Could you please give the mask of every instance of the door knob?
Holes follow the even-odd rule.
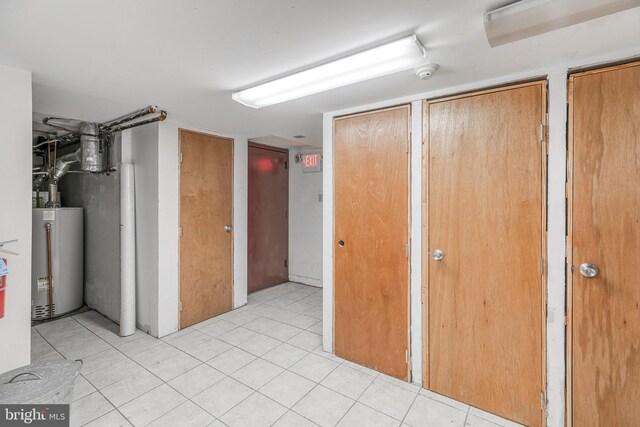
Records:
[[[225,231],[229,233],[230,232],[234,229],[233,228],[231,225],[226,225],[224,228]]]
[[[444,258],[444,254],[442,250],[438,249],[435,249],[432,254],[432,258],[436,261],[440,261]]]
[[[599,271],[596,265],[589,263],[583,263],[579,266],[579,270],[582,275],[587,278],[592,278],[596,276],[597,276]]]
[[[344,247],[345,243],[344,240],[340,240],[339,239],[338,244],[340,247]]]

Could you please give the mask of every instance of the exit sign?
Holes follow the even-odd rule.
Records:
[[[322,154],[303,154],[301,160],[303,171],[303,173],[309,173],[322,172]]]

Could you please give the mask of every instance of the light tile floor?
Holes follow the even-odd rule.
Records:
[[[117,335],[117,325],[96,312],[90,311],[32,327],[32,362],[82,358],[84,364],[75,386],[71,414],[71,426],[227,426],[232,427],[285,426],[456,426],[460,427],[511,426],[516,424],[458,402],[334,356],[321,350],[322,293],[320,289],[294,283],[287,283],[249,295],[248,305],[159,339],[138,331],[130,337],[122,338]]]

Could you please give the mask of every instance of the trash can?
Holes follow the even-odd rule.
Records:
[[[0,376],[0,404],[71,404],[72,400],[75,381],[79,373],[82,361],[60,361],[58,362],[50,362],[28,365],[5,373]]]

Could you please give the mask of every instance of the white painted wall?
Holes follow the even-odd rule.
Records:
[[[30,363],[31,265],[31,237],[32,233],[31,214],[31,179],[32,157],[31,151],[32,103],[31,72],[0,66],[0,236],[0,241],[18,239],[18,243],[10,245],[7,249],[17,252],[19,256],[0,254],[3,258],[7,259],[10,273],[7,279],[8,286],[5,292],[5,316],[0,321],[0,374]]]
[[[233,187],[234,207],[233,216],[234,234],[233,249],[234,263],[233,272],[234,288],[233,299],[235,308],[245,305],[247,301],[247,211],[248,195],[247,191],[248,149],[247,138],[243,136],[229,135],[213,130],[195,128],[169,121],[165,121],[155,125],[158,129],[156,143],[158,151],[157,162],[158,167],[156,179],[158,191],[157,196],[157,224],[156,228],[157,244],[157,313],[156,322],[157,328],[152,334],[156,336],[164,336],[179,330],[179,153],[178,132],[180,128],[217,135],[234,139],[234,168]],[[137,219],[142,216],[137,214]]]
[[[323,203],[318,200],[323,190],[322,172],[314,173],[303,173],[302,164],[295,162],[295,155],[302,153],[323,153],[320,149],[308,147],[297,149],[290,149],[289,156],[289,280],[314,286],[322,287],[322,238],[323,234],[322,211]]]
[[[63,207],[82,207],[84,220],[84,301],[86,305],[98,311],[114,321],[119,322],[120,314],[120,244],[120,172],[116,171],[109,174],[68,173],[59,182],[59,191],[61,191]],[[120,137],[118,133],[110,149],[109,167],[116,167],[120,162]],[[71,170],[80,171],[80,165],[76,163]],[[34,127],[39,123],[34,122]]]
[[[420,288],[417,279],[421,278],[420,265],[421,243],[415,233],[422,225],[420,198],[414,197],[422,191],[417,162],[422,162],[415,151],[418,143],[422,138],[422,128],[416,124],[416,101],[475,90],[525,79],[547,76],[549,84],[549,157],[548,178],[547,289],[548,310],[547,325],[547,426],[562,427],[565,421],[565,302],[566,284],[564,275],[565,253],[565,224],[566,128],[567,115],[566,111],[567,71],[572,68],[619,60],[640,54],[636,49],[622,49],[598,56],[544,66],[525,72],[459,86],[347,109],[325,113],[323,119],[324,176],[323,181],[324,196],[323,217],[324,238],[323,243],[323,347],[325,351],[333,352],[333,229],[334,223],[333,178],[333,134],[332,123],[334,117],[406,103],[413,103],[411,172],[412,176],[411,189],[412,200],[411,221],[411,314],[412,377],[416,383],[421,382],[422,353],[421,348],[422,332],[419,325],[422,317]]]

